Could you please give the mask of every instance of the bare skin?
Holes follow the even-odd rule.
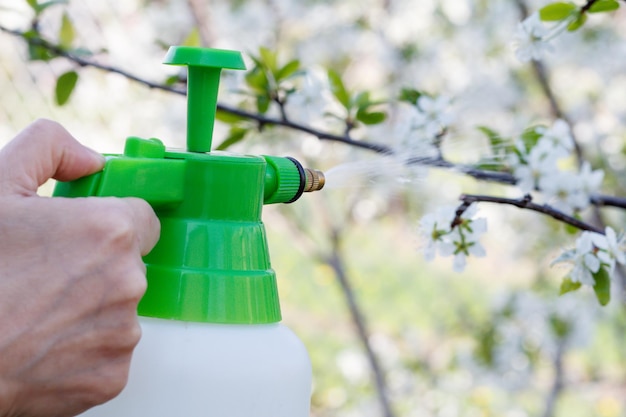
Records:
[[[146,288],[145,269],[141,256],[147,254],[158,241],[160,225],[150,206],[142,200],[129,198],[47,198],[36,195],[37,188],[50,178],[72,180],[103,169],[103,157],[81,145],[61,126],[51,121],[40,120],[32,124],[0,151],[0,417],[55,417],[72,416],[116,396],[126,384],[132,351],[138,342],[141,333],[136,314],[137,305]]]

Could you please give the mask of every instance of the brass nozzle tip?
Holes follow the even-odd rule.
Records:
[[[322,171],[308,168],[304,168],[305,174],[305,183],[304,192],[311,192],[320,190],[324,187],[325,183],[325,177]]]

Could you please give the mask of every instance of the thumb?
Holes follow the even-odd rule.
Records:
[[[0,195],[12,194],[31,195],[36,195],[38,187],[51,178],[63,181],[73,180],[101,170],[104,165],[104,157],[79,143],[59,124],[50,120],[40,119],[30,125],[20,133],[0,151]]]

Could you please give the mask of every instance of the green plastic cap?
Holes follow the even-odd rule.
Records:
[[[177,65],[182,65],[221,68],[239,70],[245,70],[246,68],[240,52],[231,50],[211,49],[182,46],[171,46],[164,59],[164,64]]]

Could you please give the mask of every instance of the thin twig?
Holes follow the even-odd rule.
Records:
[[[473,203],[482,202],[510,205],[523,209],[534,211],[551,217],[559,221],[575,227],[581,230],[604,234],[603,230],[582,221],[574,217],[565,214],[547,205],[541,205],[533,203],[531,197],[527,195],[521,199],[513,199],[484,195],[479,195],[464,194],[459,198],[463,202],[457,211],[457,218]]]

